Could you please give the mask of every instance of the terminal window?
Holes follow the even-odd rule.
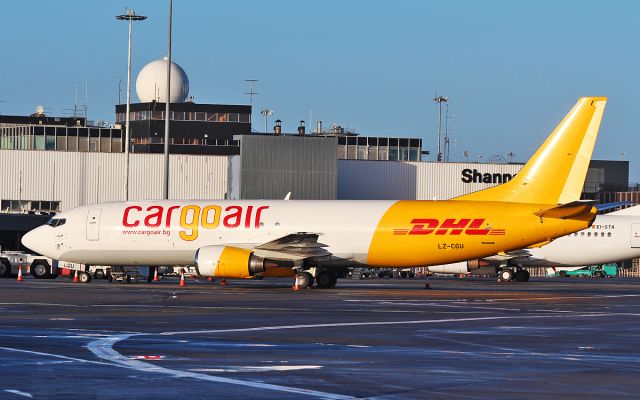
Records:
[[[0,210],[3,212],[27,212],[31,211],[38,212],[60,212],[60,201],[27,200],[0,200]]]

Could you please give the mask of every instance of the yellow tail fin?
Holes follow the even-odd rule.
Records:
[[[579,200],[607,99],[603,97],[585,97],[580,99],[516,176],[511,180],[501,185],[476,192],[456,198],[455,200],[498,201],[557,205]]]

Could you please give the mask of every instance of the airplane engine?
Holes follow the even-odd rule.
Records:
[[[206,246],[196,250],[195,261],[196,272],[201,276],[209,277],[232,278],[250,278],[262,272],[266,271],[265,259],[261,257],[254,255],[253,251],[245,249],[227,246]]]
[[[428,266],[428,270],[433,273],[452,274],[466,274],[484,267],[487,267],[491,265],[490,263],[483,260],[469,260],[471,261],[466,261],[448,264],[432,266]]]

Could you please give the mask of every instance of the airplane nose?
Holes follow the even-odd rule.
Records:
[[[30,250],[39,254],[46,255],[45,253],[47,240],[43,231],[46,227],[39,227],[30,231],[23,236],[21,240],[22,244]]]

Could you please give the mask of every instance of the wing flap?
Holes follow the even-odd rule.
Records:
[[[303,232],[299,232],[284,236],[269,242],[254,247],[255,250],[272,254],[272,257],[277,257],[279,253],[281,257],[287,259],[298,258],[318,257],[331,255],[331,253],[325,249],[327,245],[318,242],[318,239],[321,234],[317,233]]]

